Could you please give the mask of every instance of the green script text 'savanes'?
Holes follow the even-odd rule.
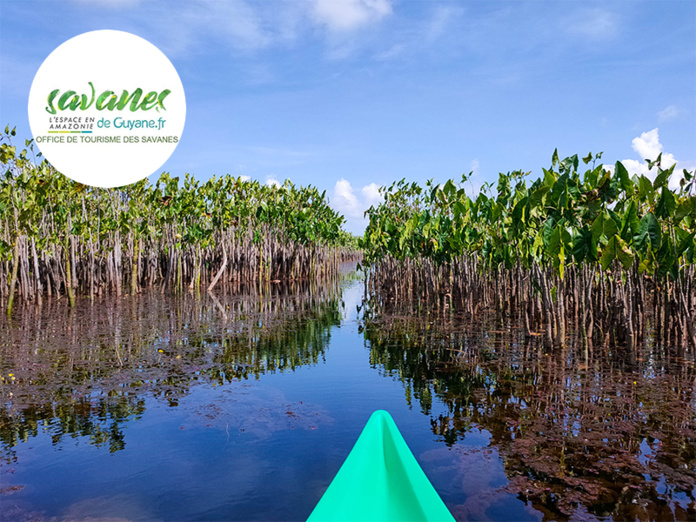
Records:
[[[45,110],[51,114],[55,114],[59,111],[69,110],[74,111],[79,109],[84,111],[94,104],[97,110],[123,110],[128,106],[132,113],[138,110],[147,111],[154,108],[159,112],[160,108],[165,111],[164,100],[171,92],[168,88],[159,92],[151,91],[144,95],[142,88],[137,88],[131,93],[124,89],[120,96],[110,90],[105,90],[97,97],[95,102],[96,91],[92,82],[88,82],[91,89],[91,98],[88,98],[88,94],[82,94],[78,95],[76,91],[68,90],[60,95],[60,89],[53,90],[48,96],[48,104]]]

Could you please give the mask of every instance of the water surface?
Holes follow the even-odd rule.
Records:
[[[362,315],[363,284],[346,279],[340,286],[273,291],[271,295],[168,296],[155,292],[140,296],[80,301],[73,311],[62,301],[45,302],[41,309],[23,308],[9,321],[0,319],[0,517],[6,520],[112,518],[136,520],[305,520],[337,471],[373,410],[388,409],[430,480],[455,516],[462,520],[530,520],[575,518],[694,518],[695,441],[694,363],[689,355],[649,349],[631,358],[610,350],[588,352],[578,345],[550,351],[534,339],[524,340],[513,326],[452,316],[384,317],[368,322]]]

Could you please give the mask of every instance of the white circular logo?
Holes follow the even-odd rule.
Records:
[[[101,30],[82,34],[67,41],[54,50],[41,65],[33,81],[29,96],[29,121],[34,139],[46,159],[60,172],[80,183],[100,187],[118,187],[136,182],[152,174],[163,165],[176,148],[184,128],[186,109],[183,85],[173,65],[159,49],[144,39],[126,32],[110,30]]]

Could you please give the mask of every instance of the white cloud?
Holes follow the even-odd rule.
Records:
[[[274,178],[270,176],[269,175],[266,179],[265,184],[269,186],[274,186],[279,187],[283,184],[281,182]]]
[[[659,133],[658,128],[643,133],[632,140],[632,148],[641,159],[625,159],[620,161],[631,175],[644,175],[653,181],[657,174],[657,168],[649,170],[646,160],[654,161],[660,153],[662,154],[661,161],[661,169],[667,169],[676,164],[674,172],[668,185],[673,189],[677,188],[682,177],[682,170],[685,169],[691,171],[696,167],[696,162],[692,161],[677,161],[673,154],[664,152],[662,144],[659,139]],[[613,170],[613,167],[605,166],[608,170]]]
[[[251,177],[247,175],[242,175],[238,176],[240,180],[244,182],[252,180],[251,179]]]
[[[658,128],[656,128],[650,131],[645,132],[632,140],[632,148],[640,155],[643,160],[647,160],[654,161],[658,155],[662,153],[662,161],[661,163],[663,168],[668,168],[676,162],[673,155],[663,153],[663,147],[660,142]]]
[[[379,191],[380,190],[380,186],[373,182],[368,185],[363,187],[361,191],[363,196],[364,205],[367,209],[370,206],[377,204],[383,200],[383,198]]]
[[[313,0],[311,14],[314,21],[327,27],[330,31],[341,32],[348,32],[378,21],[392,13],[391,3],[387,0]]]
[[[364,216],[364,212],[370,207],[382,201],[382,197],[379,193],[379,186],[373,182],[365,186],[357,193],[361,196],[359,198],[349,181],[342,178],[335,185],[333,195],[330,199],[331,207],[346,217],[346,229],[350,232],[357,234],[361,234],[367,224],[367,220]]]
[[[334,188],[334,197],[330,199],[334,208],[346,216],[355,217],[361,217],[360,205],[351,185],[346,179],[340,179],[336,184]]]
[[[670,105],[657,113],[658,121],[663,122],[669,121],[677,118],[681,115],[682,111],[678,107],[674,105]]]

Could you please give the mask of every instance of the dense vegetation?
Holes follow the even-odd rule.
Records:
[[[118,189],[100,189],[73,182],[59,173],[46,161],[38,164],[30,140],[20,153],[9,141],[15,133],[7,128],[0,144],[0,279],[0,298],[5,302],[9,314],[16,294],[27,300],[38,300],[44,295],[53,296],[66,295],[72,304],[76,294],[93,296],[108,292],[138,292],[141,288],[155,285],[175,289],[207,287],[211,289],[217,284],[263,284],[283,280],[315,279],[335,274],[342,258],[354,252],[355,240],[341,229],[344,218],[329,207],[325,194],[312,187],[296,187],[288,180],[281,186],[270,186],[227,176],[200,182],[188,173],[182,181],[165,173],[152,185],[146,180]]]
[[[611,170],[595,163],[602,155],[582,157],[583,164],[592,166],[581,176],[577,155],[561,160],[555,151],[550,168],[534,181],[521,171],[499,175],[496,194],[486,184],[475,198],[469,197],[463,186],[469,178],[465,175],[460,186],[451,181],[435,186],[429,181],[425,188],[402,180],[383,190],[384,202],[367,210],[370,220],[362,243],[368,275],[368,288],[377,305],[392,306],[400,303],[460,310],[473,314],[490,307],[525,325],[528,336],[535,329],[545,328],[549,341],[562,342],[571,324],[589,340],[618,341],[634,346],[652,331],[665,343],[696,345],[693,321],[694,297],[694,265],[696,221],[695,173],[684,172],[676,190],[668,185],[675,166],[663,170],[660,156],[648,166],[657,171],[653,181],[644,175],[631,177],[619,161]]]

